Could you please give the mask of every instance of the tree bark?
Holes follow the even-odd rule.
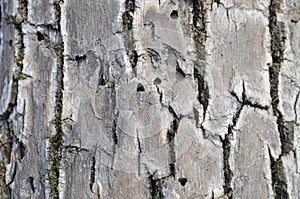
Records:
[[[300,2],[296,0],[79,0],[0,0],[0,72],[0,198],[153,198],[300,198],[300,193],[300,36]]]

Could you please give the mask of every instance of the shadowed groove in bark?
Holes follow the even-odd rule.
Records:
[[[177,133],[178,127],[180,120],[175,118],[172,123],[170,127],[170,128],[167,133],[167,137],[169,148],[169,164],[170,176],[171,176],[175,177],[176,173],[176,158],[175,141],[175,137]]]
[[[155,171],[153,174],[149,174],[148,178],[148,182],[149,186],[148,188],[150,192],[151,199],[161,199],[166,198],[164,193],[163,188],[166,187],[166,184],[170,178],[174,176],[170,175],[160,178],[155,177],[156,173]]]
[[[138,55],[135,49],[135,43],[133,35],[133,30],[132,32],[133,26],[133,17],[132,15],[134,14],[136,5],[135,4],[135,0],[125,0],[125,10],[123,14],[122,15],[122,20],[124,35],[124,45],[133,71],[136,77],[137,74],[136,69],[136,67],[138,59]]]
[[[205,1],[195,0],[193,0],[193,11],[192,9],[193,16],[192,39],[193,37],[196,53],[196,61],[194,61],[194,78],[197,79],[198,85],[198,100],[202,105],[204,110],[203,113],[204,118],[205,118],[207,109],[209,102],[209,91],[207,82],[205,80],[205,62],[206,58],[205,45],[207,35],[206,28],[207,9],[205,7]]]
[[[60,21],[61,23],[61,10],[60,3],[64,2],[61,0],[55,0],[54,4],[56,24],[58,29],[57,34],[57,41],[53,48],[56,55],[57,61],[57,70],[56,79],[57,85],[55,95],[55,104],[54,113],[55,111],[54,120],[54,124],[56,132],[50,137],[49,144],[49,153],[50,161],[48,177],[49,182],[50,196],[53,198],[59,198],[59,193],[58,189],[59,181],[59,173],[62,150],[63,138],[62,122],[63,96],[63,75],[64,59],[63,55],[64,49],[64,43],[62,39],[61,28]]]
[[[91,168],[90,181],[89,187],[90,185],[90,190],[93,194],[93,188],[95,181],[95,170],[96,172],[95,166],[96,160],[94,155],[92,158]]]
[[[112,140],[113,146],[112,144],[113,155],[113,159],[111,168],[113,169],[115,154],[116,154],[117,146],[119,141],[118,140],[118,120],[118,112],[115,112],[117,100],[116,97],[117,93],[116,92],[116,83],[117,82],[114,81],[110,82],[111,86],[111,88],[110,101],[112,109],[111,115],[112,117],[111,131],[112,135]]]
[[[239,106],[232,120],[232,125],[228,125],[228,131],[224,139],[221,138],[222,145],[223,151],[223,165],[224,179],[224,183],[223,190],[224,188],[224,193],[229,199],[233,198],[233,189],[231,183],[232,183],[233,173],[230,167],[229,158],[230,158],[231,144],[231,140],[233,136],[233,129],[236,125],[240,116],[241,113],[244,106],[248,104],[245,103],[246,98],[243,97],[243,101],[240,101],[235,93],[232,90],[231,95],[237,99],[239,103]],[[243,95],[244,97],[245,90],[243,90]]]
[[[13,137],[16,137],[14,133],[10,128],[12,121],[9,119],[14,110],[17,105],[17,97],[18,93],[19,81],[22,76],[24,55],[24,51],[25,47],[24,42],[24,34],[22,29],[23,25],[27,20],[27,16],[28,10],[27,6],[28,4],[27,0],[19,0],[18,2],[16,15],[4,16],[8,24],[12,24],[15,28],[16,34],[16,40],[14,48],[15,54],[15,62],[17,66],[16,71],[12,78],[11,94],[9,103],[7,108],[1,116],[0,114],[0,123],[3,129],[4,128],[7,132],[4,137],[8,138],[8,142],[4,143],[1,142],[1,153],[5,152],[7,153],[6,158],[3,154],[0,164],[0,196],[4,198],[11,198],[11,188],[9,187],[14,181],[17,170],[17,162],[11,163],[10,157],[12,150],[13,145],[12,141]],[[6,164],[8,163],[13,164],[13,172],[10,178],[7,183],[6,174]],[[0,15],[1,21],[3,16],[1,6],[0,7]],[[5,125],[1,124],[2,121]]]
[[[277,14],[281,9],[282,0],[271,0],[269,8],[269,27],[271,38],[271,46],[272,64],[269,68],[270,94],[271,94],[273,114],[277,117],[277,122],[278,130],[280,135],[281,147],[281,153],[278,159],[276,160],[270,155],[271,163],[272,185],[274,193],[274,198],[288,198],[287,187],[287,181],[284,170],[282,161],[282,157],[293,149],[293,130],[290,129],[288,123],[285,123],[282,113],[278,110],[279,99],[278,90],[279,80],[279,76],[281,65],[283,61],[284,49],[284,23],[277,21]]]
[[[287,185],[286,178],[282,161],[282,159],[281,157],[276,160],[272,157],[270,150],[269,149],[269,153],[271,164],[272,183],[272,185],[274,193],[274,198],[277,199],[285,199],[289,198],[289,196],[287,190]]]
[[[232,198],[232,194],[233,190],[231,185],[233,174],[233,173],[230,167],[229,161],[231,145],[230,139],[233,135],[232,128],[234,127],[230,126],[228,128],[228,132],[225,136],[224,140],[222,140],[223,154],[223,162],[224,180],[224,184],[223,188],[224,190],[224,194],[230,199]]]
[[[22,30],[23,23],[27,21],[27,15],[28,11],[27,4],[28,4],[27,0],[19,0],[17,8],[17,15],[15,16],[13,15],[5,16],[5,18],[8,24],[12,24],[15,28],[16,32],[16,41],[15,43],[17,46],[15,57],[15,60],[18,67],[17,68],[16,72],[13,77],[13,79],[10,100],[8,107],[2,115],[0,115],[0,119],[3,120],[7,120],[12,113],[14,108],[17,104],[17,97],[18,91],[19,81],[22,75],[23,68],[24,52],[25,47],[24,42],[24,34]]]
[[[160,182],[158,180],[154,179],[154,176],[153,175],[149,175],[148,179],[149,183],[149,189],[151,197],[151,199],[156,199],[163,198],[160,190]]]
[[[13,144],[12,136],[10,134],[9,122],[5,120],[3,121],[0,120],[0,133],[2,134],[0,142],[0,145],[2,157],[0,163],[0,197],[7,198],[11,198],[11,189],[9,186],[9,185],[6,180],[6,164],[9,164],[11,161],[12,146]]]

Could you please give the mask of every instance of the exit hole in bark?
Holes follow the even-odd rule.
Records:
[[[37,33],[37,37],[38,41],[40,41],[44,40],[44,36],[41,32],[37,31],[36,35]]]
[[[178,17],[178,11],[177,10],[173,10],[170,15],[171,18],[173,19],[177,19]]]
[[[160,78],[156,78],[154,81],[154,85],[158,85],[162,83],[162,80]]]
[[[187,182],[187,178],[179,178],[178,180],[181,185],[184,186],[185,186]]]
[[[140,83],[137,85],[137,92],[144,92],[145,90],[144,86]]]

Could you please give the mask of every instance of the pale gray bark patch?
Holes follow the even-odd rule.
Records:
[[[0,164],[0,198],[189,198],[298,198],[300,193],[300,99],[300,56],[299,35],[300,5],[297,0],[182,0],[161,0],[157,1],[139,0],[53,0],[47,1],[25,0],[0,0]]]

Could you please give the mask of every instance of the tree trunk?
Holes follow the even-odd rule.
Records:
[[[0,97],[0,176],[1,198],[145,198],[196,198],[300,198],[300,192],[300,29],[300,0],[95,0],[0,0],[1,17],[0,36]]]

